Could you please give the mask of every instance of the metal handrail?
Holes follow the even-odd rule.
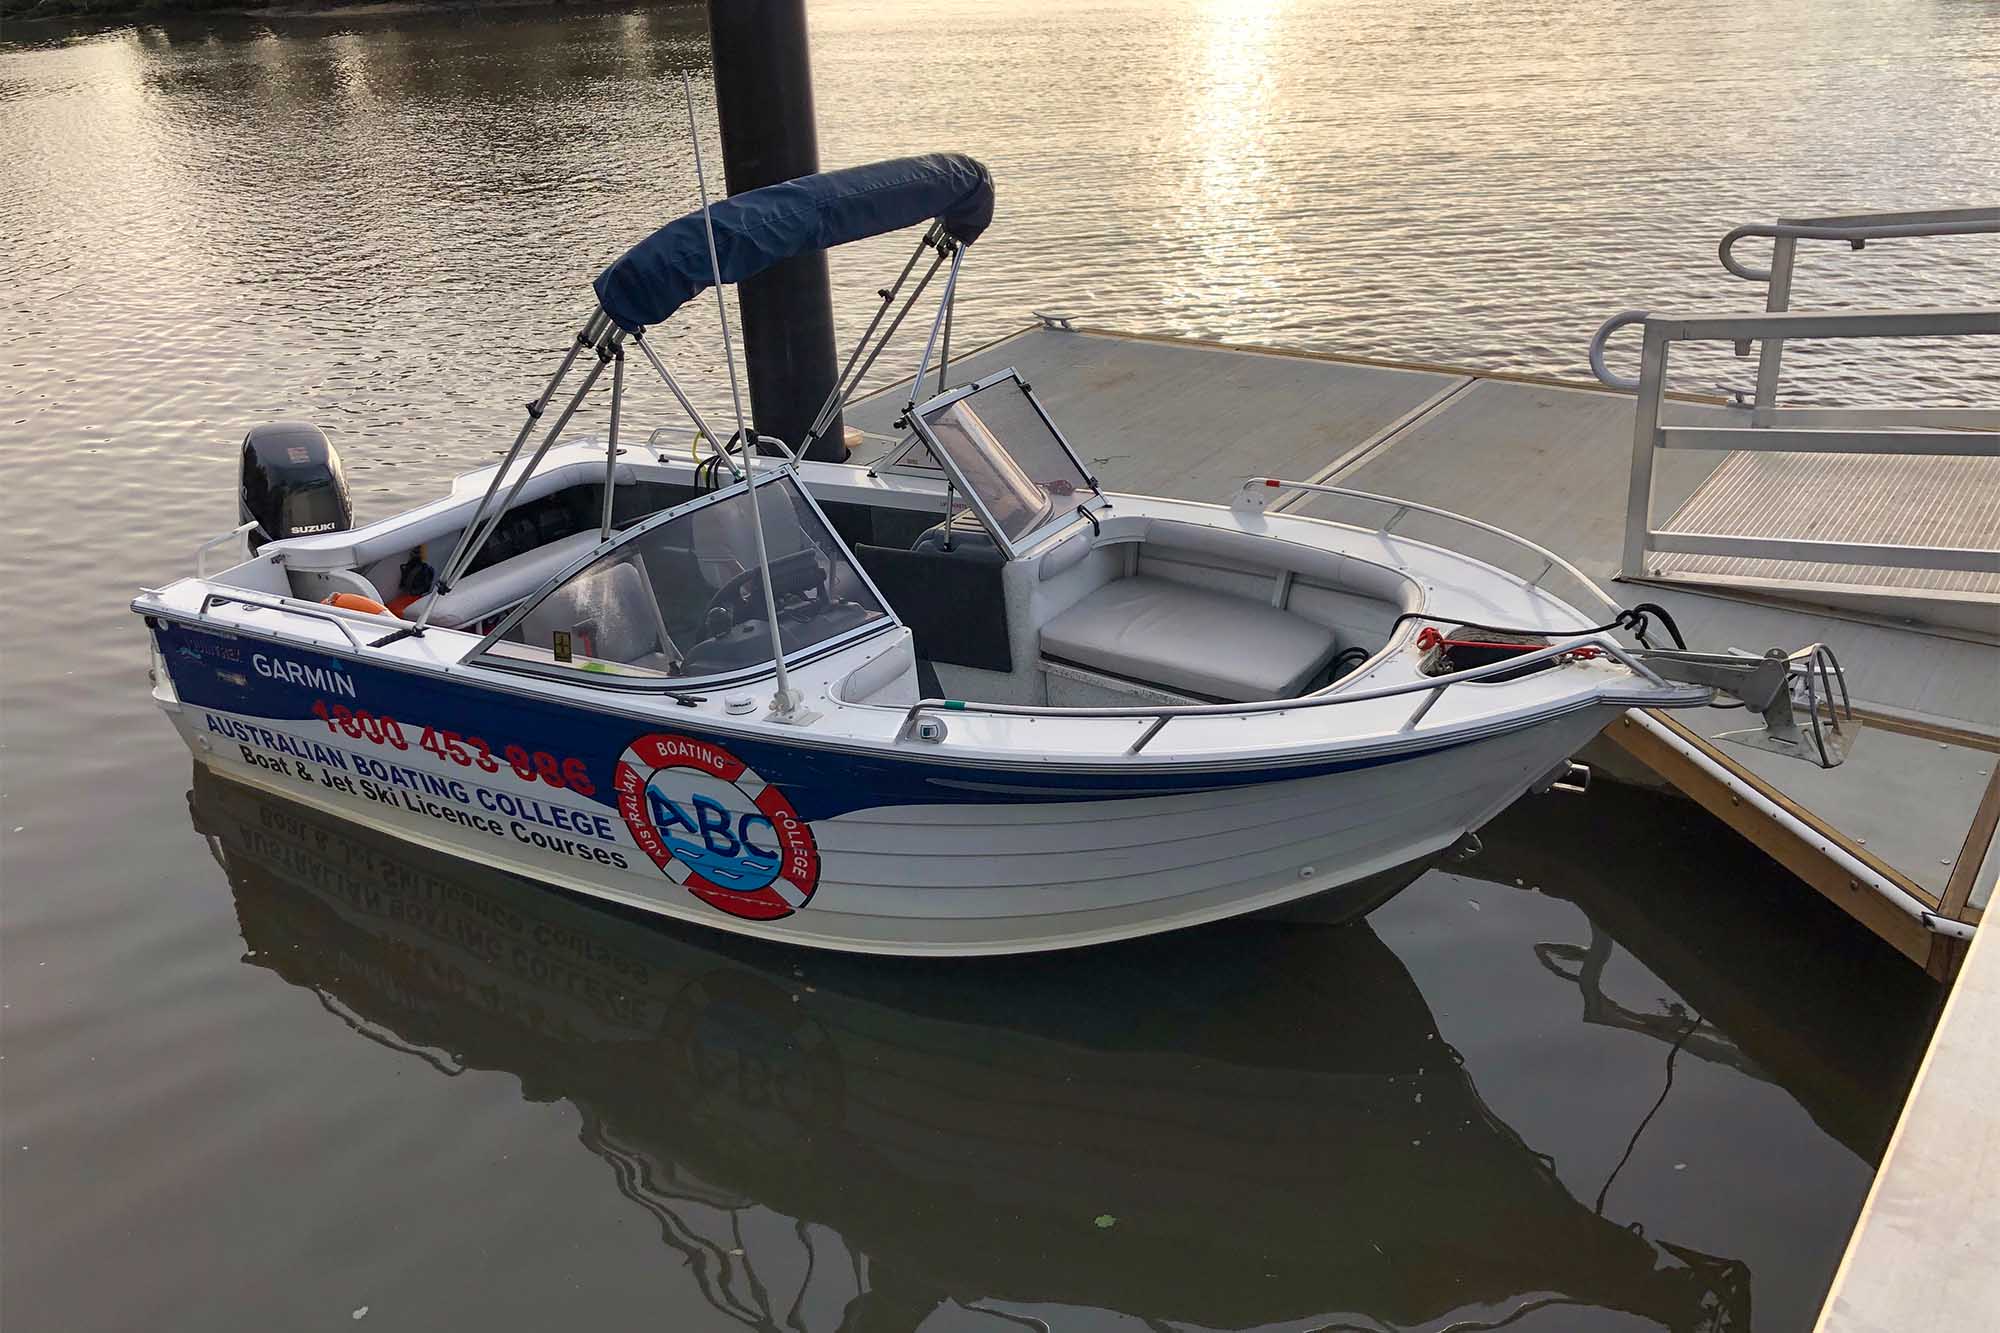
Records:
[[[1403,511],[1421,513],[1451,521],[1502,539],[1544,560],[1543,568],[1526,581],[1535,588],[1551,568],[1560,569],[1598,600],[1601,608],[1615,614],[1625,609],[1586,574],[1557,553],[1519,534],[1461,513],[1401,498],[1323,483],[1293,481],[1253,476],[1243,484],[1232,503],[1241,504],[1246,498],[1268,491],[1298,491],[1364,500],[1399,510],[1378,530],[1387,535],[1400,520]]]
[[[203,616],[212,605],[234,603],[251,608],[269,610],[333,622],[341,631],[351,646],[360,652],[383,646],[384,641],[373,644],[365,643],[355,632],[356,627],[364,624],[372,629],[381,627],[383,618],[376,614],[297,603],[289,599],[267,601],[233,592],[208,592],[197,611],[197,616]],[[400,628],[390,636],[419,646],[432,661],[448,668],[457,660],[441,653],[428,640],[409,633],[410,623],[401,617],[393,617],[394,623]]]
[[[1668,682],[1602,629],[1592,629],[1531,652],[1483,667],[1366,690],[1341,691],[1332,687],[1302,698],[1215,704],[1059,707],[926,699],[907,707],[895,740],[908,741],[925,713],[953,712],[1032,717],[1149,719],[1152,723],[1124,753],[1137,754],[1174,718],[1196,716],[1237,716],[1363,702],[1420,693],[1426,696],[1398,729],[1402,734],[1413,730],[1447,689],[1554,660],[1584,647],[1595,648],[1654,685],[1665,687]],[[1247,480],[1232,499],[1232,508],[1262,510],[1279,492],[1300,491],[1362,500],[1393,507],[1399,512],[1379,529],[1386,535],[1404,513],[1417,512],[1448,520],[1499,537],[1542,558],[1544,566],[1527,584],[1535,588],[1550,569],[1561,569],[1614,614],[1623,609],[1589,577],[1560,555],[1520,535],[1460,513],[1401,498],[1320,483],[1254,477]]]
[[[1717,254],[1725,270],[1745,280],[1770,283],[1765,312],[1775,314],[1788,312],[1797,244],[1801,240],[1841,240],[1860,251],[1869,240],[2000,233],[2000,208],[1967,208],[1782,219],[1773,224],[1750,224],[1733,229],[1720,240]],[[1640,380],[1619,375],[1608,368],[1604,354],[1609,338],[1619,329],[1647,320],[1647,311],[1626,310],[1603,322],[1589,343],[1589,363],[1596,378],[1607,387],[1629,392],[1638,391]],[[1770,425],[1777,419],[1776,392],[1782,357],[1782,338],[1763,339],[1754,403],[1757,425]],[[1738,242],[1755,236],[1774,240],[1771,268],[1758,268],[1742,262],[1732,253]],[[1870,413],[1887,425],[1900,417],[1917,417],[1947,425],[1943,409],[1926,413]],[[1738,355],[1748,355],[1748,339],[1738,344]]]
[[[197,547],[195,554],[196,566],[196,577],[204,580],[209,577],[207,566],[207,557],[210,552],[232,541],[238,542],[239,548],[248,549],[243,537],[252,530],[260,528],[260,523],[253,519],[203,543]]]
[[[1790,307],[1797,246],[1800,240],[1841,240],[1860,251],[1868,240],[2000,232],[2000,208],[1970,208],[1779,219],[1776,224],[1743,226],[1727,234],[1718,245],[1718,256],[1725,270],[1746,280],[1767,282],[1766,309],[1768,313],[1785,313]],[[1783,338],[1764,338],[1759,349],[1757,377],[1752,399],[1754,424],[1767,427],[1778,420],[1777,397],[1783,357]],[[1774,241],[1769,269],[1760,269],[1738,262],[1732,253],[1736,242],[1749,236],[1766,236]],[[1939,411],[1905,413],[1945,424]],[[1737,345],[1738,356],[1750,355],[1747,340]]]
[[[282,602],[269,602],[243,596],[239,593],[208,592],[204,597],[196,613],[197,617],[205,616],[211,606],[232,603],[258,609],[264,609],[329,621],[335,624],[357,651],[362,651],[364,646],[347,619],[330,611],[310,607],[290,605]]]
[[[1869,240],[1957,235],[2000,233],[2000,208],[1973,208],[1857,215],[1850,217],[1781,220],[1774,224],[1749,224],[1727,232],[1718,245],[1718,256],[1724,268],[1735,276],[1751,281],[1766,282],[1773,280],[1773,269],[1757,269],[1736,261],[1732,252],[1736,242],[1750,237],[1845,241],[1854,250],[1862,250]],[[1774,251],[1774,269],[1780,264]],[[1784,262],[1789,277],[1789,256]]]
[[[1827,313],[1782,312],[1751,315],[1683,318],[1647,317],[1636,411],[1622,572],[1628,578],[1655,577],[1644,565],[1648,551],[1659,550],[1824,562],[1873,563],[1884,566],[1979,571],[2000,570],[2000,549],[1836,542],[1655,530],[1652,525],[1654,458],[1659,449],[1683,449],[1960,456],[2000,455],[2000,436],[1942,431],[1746,427],[1667,427],[1662,424],[1668,349],[1676,341],[1765,342],[1766,352],[1786,338],[1897,338],[1947,336],[2000,336],[2000,307]]]
[[[896,741],[909,740],[924,713],[952,712],[988,715],[1064,718],[1123,718],[1152,720],[1154,724],[1125,751],[1135,755],[1172,719],[1186,717],[1239,716],[1366,702],[1418,693],[1427,696],[1397,730],[1409,733],[1448,688],[1518,671],[1589,648],[1615,660],[1650,683],[1664,688],[1670,684],[1634,653],[1601,630],[1558,641],[1536,651],[1464,671],[1352,692],[1329,690],[1293,699],[1214,704],[1115,706],[1039,706],[924,698],[907,708]]]
[[[1642,323],[1650,316],[1647,310],[1628,310],[1615,315],[1606,320],[1592,336],[1588,350],[1589,363],[1596,378],[1608,387],[1629,392],[1638,390],[1640,382],[1637,378],[1623,377],[1610,370],[1605,360],[1605,350],[1609,337],[1621,328],[1637,323]]]

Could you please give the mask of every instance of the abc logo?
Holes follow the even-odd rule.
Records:
[[[751,893],[768,885],[776,878],[783,860],[774,824],[737,786],[704,773],[670,769],[657,772],[646,786],[647,809],[653,826],[672,850],[674,857],[720,888]]]
[[[803,908],[813,896],[819,880],[819,856],[812,833],[781,789],[771,786],[728,750],[707,740],[671,733],[656,733],[636,739],[621,756],[613,778],[618,808],[637,845],[668,878],[719,911],[750,920],[777,920]]]

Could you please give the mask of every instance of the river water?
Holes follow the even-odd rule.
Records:
[[[1527,800],[1491,829],[1481,858],[1427,878],[1353,930],[1241,923],[1085,955],[946,967],[797,955],[642,921],[428,857],[198,776],[148,699],[132,589],[188,571],[193,544],[232,523],[233,445],[253,420],[309,415],[337,438],[366,518],[411,502],[502,446],[609,257],[692,200],[679,76],[689,70],[712,138],[700,10],[657,8],[198,20],[81,30],[12,23],[0,38],[0,536],[7,635],[0,651],[0,1323],[12,1330],[283,1328],[1054,1329],[1805,1329],[1820,1302],[1925,1038],[1937,996],[1919,974],[1695,812],[1618,790]],[[949,3],[813,7],[823,157],[830,165],[953,146],[994,167],[1001,209],[970,261],[959,323],[969,346],[1050,307],[1106,326],[1577,375],[1596,320],[1622,307],[1755,309],[1759,296],[1713,264],[1722,230],[1783,212],[1976,203],[2000,195],[2000,10],[1977,0],[1733,3]],[[1808,253],[1799,288],[1824,305],[1994,300],[1992,250],[1949,242]],[[1994,367],[1919,347],[1874,360],[1800,354],[1802,398],[1961,401]],[[853,330],[904,248],[898,239],[835,255],[836,305]],[[694,313],[666,340],[709,404],[724,387],[711,328]],[[1728,357],[1688,363],[1690,389],[1745,380]]]

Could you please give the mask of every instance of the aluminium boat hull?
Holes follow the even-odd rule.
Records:
[[[722,730],[711,715],[654,703],[616,712],[162,619],[154,624],[165,677],[154,690],[199,761],[217,771],[409,841],[591,895],[715,927],[808,946],[896,954],[991,954],[1075,947],[1183,927],[1314,898],[1318,918],[1365,915],[1417,869],[1530,789],[1621,710],[1598,702],[1469,739],[1460,734],[1385,755],[1330,751],[1276,763],[1179,762],[1115,767],[1070,763],[984,764]]]

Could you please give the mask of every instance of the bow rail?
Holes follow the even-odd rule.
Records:
[[[1123,753],[1138,755],[1176,718],[1245,716],[1421,695],[1396,734],[1410,734],[1450,688],[1559,661],[1603,657],[1619,663],[1652,686],[1668,689],[1675,682],[1737,698],[1765,723],[1753,744],[1830,769],[1843,759],[1841,716],[1852,717],[1843,673],[1830,651],[1817,642],[1791,653],[1775,648],[1761,656],[1739,653],[1715,654],[1626,646],[1601,627],[1579,628],[1545,647],[1481,667],[1367,689],[1343,690],[1337,684],[1298,698],[1214,704],[1046,706],[925,698],[906,708],[896,741],[943,742],[949,731],[941,714],[1143,720],[1150,723]],[[1590,593],[1606,611],[1624,610],[1584,573],[1557,554],[1517,534],[1452,511],[1384,495],[1324,484],[1253,476],[1236,491],[1230,506],[1239,512],[1262,512],[1285,491],[1322,494],[1388,506],[1398,511],[1374,530],[1387,534],[1408,513],[1422,513],[1504,539],[1544,562],[1529,585],[1560,569]],[[1451,617],[1416,615],[1408,618],[1448,621]],[[1799,726],[1799,709],[1810,725],[1810,733]]]
[[[1362,690],[1343,691],[1333,687],[1298,698],[1221,704],[1044,706],[926,698],[907,707],[896,741],[942,742],[949,733],[939,713],[1044,718],[1145,720],[1150,723],[1123,753],[1138,755],[1172,720],[1191,717],[1241,716],[1331,707],[1413,695],[1422,696],[1394,734],[1410,734],[1449,689],[1557,661],[1601,657],[1616,661],[1650,684],[1667,689],[1674,682],[1736,698],[1765,722],[1752,741],[1749,733],[1730,733],[1731,737],[1830,769],[1844,760],[1842,718],[1852,719],[1844,677],[1826,645],[1814,643],[1790,653],[1775,648],[1762,656],[1738,653],[1715,654],[1627,647],[1602,631],[1559,640],[1546,647],[1477,668]],[[1811,732],[1799,725],[1803,712]]]
[[[1230,507],[1240,513],[1256,513],[1290,501],[1280,501],[1279,496],[1320,495],[1390,508],[1394,512],[1370,529],[1389,536],[1411,514],[1423,515],[1498,539],[1504,546],[1527,554],[1537,565],[1532,575],[1511,571],[1531,587],[1541,589],[1542,581],[1557,571],[1572,581],[1601,613],[1617,614],[1625,609],[1584,572],[1552,550],[1511,531],[1458,512],[1398,497],[1325,483],[1288,480],[1266,477],[1251,477],[1231,496]]]

